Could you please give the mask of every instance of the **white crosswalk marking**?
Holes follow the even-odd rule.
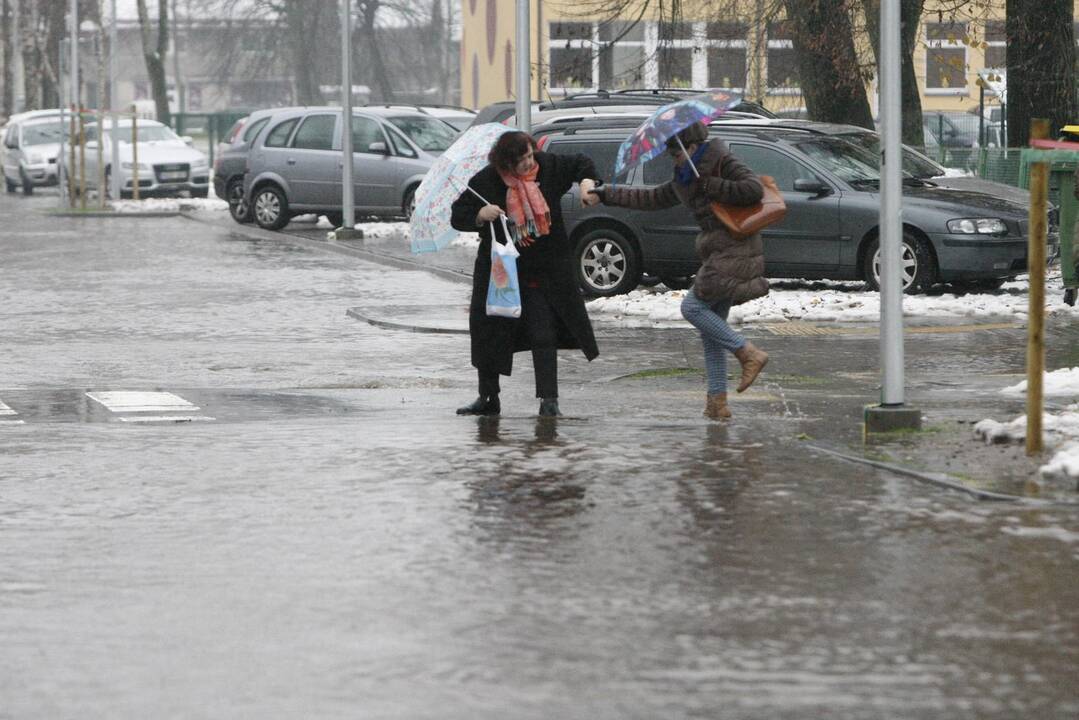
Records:
[[[215,421],[213,417],[193,414],[199,407],[174,393],[166,392],[123,391],[86,392],[87,397],[103,406],[116,415],[121,422],[141,424],[156,423],[183,423],[205,421]],[[147,415],[151,413],[177,413]]]
[[[0,425],[9,426],[26,424],[23,420],[15,418],[18,413],[0,400]]]
[[[87,397],[102,405],[112,412],[117,413],[140,412],[157,412],[180,411],[188,412],[201,409],[176,394],[165,392],[120,391],[108,391],[104,392],[86,392]]]

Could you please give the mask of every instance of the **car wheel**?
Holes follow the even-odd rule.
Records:
[[[283,191],[275,185],[265,185],[255,191],[252,203],[255,222],[261,227],[268,230],[279,230],[289,222],[288,207],[287,200]]]
[[[612,296],[632,291],[638,284],[641,276],[640,265],[634,245],[622,232],[608,228],[599,228],[583,235],[577,243],[575,254],[579,285],[585,294],[595,296]]]
[[[410,221],[415,209],[416,202],[415,197],[417,186],[415,186],[408,189],[405,194],[402,208],[404,213],[405,219]]]
[[[900,254],[900,262],[903,293],[915,293],[925,290],[936,282],[937,271],[934,258],[927,244],[919,238],[908,232],[904,232]],[[863,276],[870,290],[877,291],[880,287],[879,283],[881,258],[879,238],[875,238],[867,248],[863,270]]]
[[[689,288],[692,286],[694,276],[690,275],[685,276],[660,276],[660,279],[663,284],[670,289],[675,290],[684,290]]]
[[[237,179],[228,184],[225,193],[229,208],[230,215],[237,223],[244,224],[250,223],[254,220],[251,206],[247,202],[244,193],[243,183],[242,179]]]
[[[27,196],[32,195],[34,190],[32,182],[25,172],[26,171],[20,169],[20,178],[23,194]]]

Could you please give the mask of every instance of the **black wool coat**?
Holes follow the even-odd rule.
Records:
[[[586,178],[597,178],[592,160],[583,155],[571,156],[537,152],[534,157],[539,166],[536,180],[549,207],[551,218],[550,232],[526,247],[519,247],[518,272],[521,285],[538,286],[555,312],[558,320],[558,347],[564,349],[580,349],[589,361],[599,353],[593,331],[580,293],[572,258],[572,247],[566,233],[561,210],[561,198],[577,182]],[[520,319],[486,316],[486,301],[491,265],[491,224],[476,225],[476,216],[485,203],[467,189],[452,205],[451,226],[460,231],[479,232],[481,241],[475,262],[470,308],[471,361],[477,369],[511,375],[513,352],[532,349],[525,326]],[[507,187],[494,167],[489,165],[470,179],[469,186],[491,203],[507,209]],[[500,223],[495,222],[499,242],[506,242]]]

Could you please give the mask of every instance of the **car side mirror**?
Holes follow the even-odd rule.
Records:
[[[831,193],[831,189],[827,184],[816,178],[810,179],[801,178],[794,181],[794,192],[801,192],[810,193],[817,196],[823,196]]]
[[[378,154],[389,155],[389,151],[385,142],[381,141],[377,141],[369,144],[368,149],[369,152]]]

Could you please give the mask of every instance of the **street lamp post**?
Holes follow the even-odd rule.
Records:
[[[530,13],[529,0],[517,0],[516,29],[517,61],[517,92],[516,115],[518,129],[524,132],[531,132],[531,97],[530,62]]]
[[[341,37],[341,50],[342,64],[341,68],[342,142],[342,226],[334,231],[335,239],[361,239],[363,234],[355,229],[353,173],[352,103],[351,54],[351,0],[342,0],[341,13],[342,32]]]
[[[881,312],[880,329],[882,384],[880,405],[867,407],[864,413],[866,433],[920,428],[921,412],[904,405],[904,369],[900,248],[902,240],[901,152],[900,133],[901,123],[900,80],[900,17],[899,0],[882,0],[880,12],[880,54],[878,71],[881,115],[881,198],[879,216],[879,245],[881,257],[879,286]]]
[[[117,0],[111,0],[111,18],[109,56],[109,105],[110,117],[111,153],[110,166],[112,170],[109,177],[110,183],[109,191],[113,200],[119,200],[121,191],[120,182],[119,138],[116,91],[116,57],[118,37]]]

